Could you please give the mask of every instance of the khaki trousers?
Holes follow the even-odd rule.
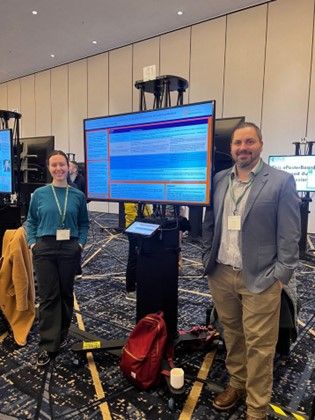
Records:
[[[273,377],[273,362],[279,329],[280,300],[281,296],[281,284],[277,281],[266,290],[258,294],[250,292],[244,285],[244,276],[242,271],[236,271],[230,266],[218,264],[213,274],[208,277],[209,286],[220,321],[224,329],[224,338],[227,350],[226,366],[230,376],[230,385],[239,389],[246,389],[247,414],[259,418],[265,415],[271,397]]]

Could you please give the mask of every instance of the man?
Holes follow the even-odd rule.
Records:
[[[75,188],[79,189],[81,191],[85,194],[86,194],[86,189],[85,178],[78,172],[79,166],[78,168],[78,164],[76,161],[72,160],[73,161],[69,161],[69,166],[68,179],[67,177],[68,184]],[[76,278],[80,278],[82,277],[82,273],[81,260],[76,271]]]
[[[285,172],[274,169],[264,163],[260,157],[263,146],[261,131],[254,123],[244,122],[235,129],[231,138],[231,154],[235,163],[234,167],[218,173],[214,180],[213,208],[207,208],[204,225],[204,249],[203,260],[210,288],[218,315],[224,329],[224,338],[227,350],[226,364],[230,377],[229,385],[224,391],[215,397],[213,404],[218,410],[227,410],[234,406],[239,399],[246,396],[247,412],[247,420],[258,419],[265,419],[272,388],[273,361],[278,333],[281,290],[283,284],[287,284],[298,262],[300,231],[300,218],[299,201],[293,176]]]
[[[70,161],[69,164],[69,180],[70,185],[71,185],[82,191],[85,195],[85,180],[83,176],[84,175],[79,174],[78,171],[78,163],[75,161]]]

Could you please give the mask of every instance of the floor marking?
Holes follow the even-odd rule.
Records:
[[[8,332],[3,333],[0,337],[0,342],[3,342],[6,337],[8,336]]]
[[[314,336],[315,336],[315,330],[311,328],[307,330],[307,332]],[[298,324],[302,326],[303,327],[305,327],[306,324],[302,321],[298,319]]]
[[[186,257],[181,258],[185,261],[187,261],[193,264],[194,265],[203,266],[203,263],[199,261],[194,260],[186,258]]]
[[[100,252],[114,239],[115,239],[115,236],[113,236],[108,239],[107,239],[102,242],[105,242],[102,246],[95,251],[90,257],[85,260],[84,261],[81,265],[83,267],[85,266]]]
[[[178,419],[179,420],[187,420],[191,419],[192,415],[197,403],[203,388],[204,384],[198,381],[195,381],[191,390],[186,400],[182,411]],[[205,357],[196,379],[206,380],[213,363],[216,352],[215,350],[212,352],[208,353]]]
[[[206,293],[195,291],[179,288],[178,287],[178,291],[179,291],[183,292],[197,295],[206,297],[210,298],[211,297],[210,293]]]
[[[102,385],[94,360],[92,352],[86,352],[86,356],[88,363],[88,367],[91,373],[93,383],[96,393],[97,398],[100,399],[105,398],[105,392]],[[80,309],[77,301],[74,295],[74,308],[77,312],[76,313],[77,322],[80,329],[85,331],[85,328],[82,316],[80,313]],[[112,419],[109,409],[108,403],[104,402],[99,405],[99,406],[103,419],[107,420]]]
[[[305,263],[301,261],[299,262],[304,266],[309,267],[307,268],[312,268],[314,271],[315,267],[315,266],[313,266],[309,264]],[[310,271],[309,273],[311,273]]]

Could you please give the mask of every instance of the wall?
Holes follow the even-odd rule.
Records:
[[[313,40],[314,0],[278,0],[273,2],[221,17],[115,50],[5,83],[0,85],[0,109],[16,109],[23,113],[21,136],[55,135],[56,147],[69,152],[75,152],[77,161],[83,160],[83,118],[95,116],[128,112],[138,109],[138,92],[134,87],[134,82],[142,78],[142,67],[156,63],[158,75],[175,74],[188,79],[190,86],[185,96],[185,102],[195,102],[213,98],[217,100],[217,117],[244,115],[262,127],[264,138],[264,158],[271,154],[294,154],[292,143],[306,136],[310,139],[315,138],[315,68],[313,64],[314,50]],[[91,203],[90,208],[114,212],[118,211],[115,203]],[[309,220],[309,232],[315,232],[314,202]]]

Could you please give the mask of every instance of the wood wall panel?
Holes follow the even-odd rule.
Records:
[[[307,118],[307,128],[306,135],[309,141],[310,140],[314,140],[315,138],[315,41],[313,44],[312,56],[311,71],[311,76],[309,89],[309,106]]]
[[[138,80],[143,80],[143,67],[154,65],[156,66],[156,73],[159,77],[159,69],[160,65],[159,60],[159,37],[158,37],[134,44],[133,51],[133,80],[132,84],[133,88],[133,111],[138,111],[140,103],[139,96],[139,90],[135,88],[134,84]],[[154,95],[149,93],[145,94],[146,100],[147,109],[152,109],[153,105]]]
[[[216,100],[216,113],[217,117],[222,117],[222,111],[223,82],[224,64],[225,41],[226,19],[224,16],[223,17],[196,25],[192,27],[191,46],[190,80],[189,99],[190,103],[214,99]]]
[[[241,115],[245,115],[248,121],[252,121],[260,126],[262,101],[264,71],[266,32],[266,25],[267,5],[248,9],[244,11],[232,14],[227,17],[227,30],[226,53],[223,116],[228,117]]]
[[[35,74],[35,136],[46,136],[51,135],[51,83],[51,75],[50,70]]]
[[[307,118],[307,128],[306,132],[307,140],[311,141],[315,141],[315,43],[313,43],[312,59],[311,68],[312,69],[311,74],[309,98],[309,108]],[[310,208],[309,223],[308,222],[310,232],[315,232],[315,216],[314,218],[315,210],[315,206],[314,193],[313,196],[313,200],[310,204]],[[314,147],[313,149],[313,155],[314,153]]]
[[[312,53],[315,61],[315,46],[312,52],[313,38],[314,0],[279,0],[192,26],[67,65],[61,66],[50,70],[50,96],[49,100],[49,71],[35,74],[35,88],[32,89],[32,77],[17,79],[0,85],[0,101],[7,109],[21,112],[23,104],[22,132],[31,136],[44,135],[49,124],[49,113],[51,109],[51,134],[55,136],[57,149],[76,152],[79,160],[83,159],[83,135],[82,130],[84,117],[129,112],[138,110],[138,92],[133,85],[135,81],[143,79],[142,68],[147,65],[157,64],[157,75],[173,74],[186,78],[190,83],[189,91],[185,95],[185,102],[195,102],[215,98],[217,102],[217,113],[218,117],[245,114],[247,118],[262,124],[263,134],[265,142],[263,155],[266,159],[270,154],[293,153],[292,141],[299,139],[307,134],[311,139],[315,139],[315,64],[311,62]],[[119,206],[115,203],[89,203],[89,209],[117,211]],[[309,232],[315,232],[315,217],[309,217]],[[35,119],[33,101],[35,95]],[[176,95],[172,95],[173,106]]]
[[[0,109],[3,110],[7,110],[8,108],[8,92],[7,83],[4,83],[0,84]]]
[[[301,0],[297,3],[293,0],[279,0],[274,3],[270,3],[269,8],[266,60],[266,70],[263,107],[263,119],[264,153],[265,157],[272,154],[294,154],[293,141],[298,141],[305,136],[306,132],[309,86],[310,76],[311,54],[314,2],[313,0]],[[315,233],[315,217],[309,217],[308,230]],[[310,207],[311,213],[315,212],[314,202]]]
[[[22,117],[21,122],[22,120],[21,127],[21,137],[29,137],[34,135],[35,129],[35,75],[24,77],[20,79],[21,85],[21,109]]]
[[[75,153],[75,159],[79,162],[84,160],[83,120],[87,117],[87,60],[82,60],[69,64],[69,152]]]
[[[116,211],[109,211],[109,204],[108,202],[104,202],[92,201],[88,203],[88,210],[91,211],[104,212],[109,213],[107,212],[115,213],[119,213]]]
[[[51,70],[51,104],[52,124],[52,128],[51,132],[54,137],[55,135],[55,148],[68,152],[69,150],[69,105],[68,82],[68,65],[55,68]]]
[[[88,82],[87,89],[87,110],[88,118],[106,115],[108,115],[108,53],[104,53],[87,59],[87,78]],[[96,211],[108,212],[108,202],[89,202],[89,210]]]
[[[108,53],[104,53],[88,59],[87,62],[88,82],[87,95],[88,93],[87,102],[87,113],[88,117],[95,117],[99,116],[108,115]]]
[[[17,80],[10,81],[7,83],[8,91],[8,110],[19,112],[21,112],[21,93],[20,80],[22,79],[15,79]]]
[[[129,46],[121,48],[109,52],[109,113],[110,115],[128,112],[132,112],[132,46]]]
[[[20,79],[16,79],[18,80],[9,81],[7,84],[8,90],[8,110],[15,111],[21,113],[21,92]],[[13,127],[14,121],[11,119],[9,122],[9,127],[11,128]],[[20,119],[20,121],[20,131],[21,129],[21,125],[22,123]]]
[[[269,4],[265,79],[263,103],[263,114],[262,127],[265,140],[264,151],[265,156],[283,153],[287,154],[294,153],[292,142],[298,140],[305,135],[308,100],[311,54],[314,0],[300,0],[297,7],[297,2],[293,0],[279,0]]]
[[[190,77],[189,70],[190,72],[190,46],[191,28],[189,27],[166,34],[161,36],[160,47],[160,75],[173,75],[182,77],[189,81]],[[173,92],[171,96],[172,105],[176,105],[177,93]],[[184,103],[188,103],[189,88],[184,95]]]
[[[133,111],[132,110],[132,46],[128,46],[109,52],[109,114],[111,115],[129,112]],[[108,203],[109,213],[118,213],[119,210],[118,203],[111,203]]]

